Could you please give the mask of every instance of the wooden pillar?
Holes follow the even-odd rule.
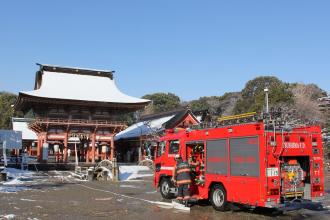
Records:
[[[41,138],[42,138],[41,134],[38,134],[37,149],[37,157],[38,161],[41,161],[41,154],[42,148],[41,150],[42,146],[42,142]]]
[[[115,146],[114,145],[114,137],[112,134],[111,138],[110,147],[110,160],[112,161],[114,157]]]
[[[29,143],[28,151],[28,155],[31,156],[32,156],[32,147],[33,143],[32,141],[30,145]]]
[[[85,158],[87,164],[88,162],[89,164],[89,151],[87,147],[86,152]]]
[[[102,159],[102,151],[100,155],[100,151],[101,149],[99,148],[102,148],[100,144],[99,143],[95,149],[95,157],[97,158],[97,162],[101,156],[101,161]],[[95,140],[94,138],[96,144],[96,133],[95,135]]]
[[[88,139],[87,144],[85,157],[86,163],[89,163],[89,153],[90,143]],[[84,150],[85,152],[85,149]]]
[[[43,143],[47,141],[46,140],[45,133],[43,132],[41,133],[39,133],[38,138],[37,154],[38,161],[40,162],[42,161],[43,149]]]
[[[63,150],[64,156],[63,154],[64,158],[64,162],[67,163],[68,159],[68,153],[67,155],[68,149],[68,134],[66,131],[64,139],[64,152]]]
[[[92,156],[92,163],[95,163],[95,139],[96,137],[94,132],[92,135],[92,154],[91,152]]]

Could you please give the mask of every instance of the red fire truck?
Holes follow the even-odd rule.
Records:
[[[175,155],[180,154],[185,161],[193,162],[192,170],[193,182],[190,186],[190,191],[194,200],[209,200],[216,210],[224,211],[228,203],[235,203],[255,207],[282,208],[286,202],[297,199],[315,201],[324,196],[324,183],[323,160],[321,130],[319,126],[304,126],[292,128],[277,126],[271,123],[263,121],[201,129],[181,129],[167,130],[165,134],[160,140],[156,151],[154,185],[159,188],[161,195],[167,199],[175,198],[176,188],[171,181],[172,174],[175,164]]]

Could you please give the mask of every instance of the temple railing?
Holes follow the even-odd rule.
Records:
[[[71,126],[69,125],[78,126],[89,126],[108,127],[117,127],[126,128],[127,126],[126,122],[122,121],[101,120],[97,120],[79,119],[69,119],[49,118],[36,118],[36,119],[30,122],[29,125],[30,128],[38,127],[44,125],[66,125]]]

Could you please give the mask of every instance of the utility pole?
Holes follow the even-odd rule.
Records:
[[[266,112],[268,115],[269,111],[269,98],[268,94],[269,90],[268,87],[265,87],[264,92],[265,92],[266,100]]]

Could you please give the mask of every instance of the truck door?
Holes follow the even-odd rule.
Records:
[[[166,175],[171,176],[175,165],[176,165],[175,159],[175,155],[179,153],[180,146],[179,141],[180,140],[168,140],[166,141],[162,141],[158,143],[155,162],[155,171]]]
[[[178,140],[168,140],[166,144],[167,144],[168,148],[167,146],[168,152],[168,166],[174,167],[176,164],[175,160],[175,156],[176,154],[180,154],[180,141]]]
[[[259,180],[260,172],[259,149],[259,139],[258,135],[253,137],[246,137],[230,138],[229,142],[230,148],[230,180],[231,186],[229,190],[229,195],[234,201],[247,204],[255,204],[259,199],[259,191],[260,187]]]
[[[154,163],[155,163],[155,168],[156,172],[159,172],[161,169],[162,163],[164,164],[165,159],[166,143],[165,141],[160,141],[162,142],[159,142],[157,146],[156,155]]]

